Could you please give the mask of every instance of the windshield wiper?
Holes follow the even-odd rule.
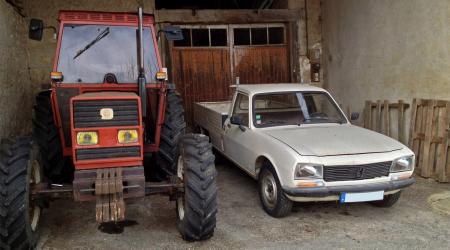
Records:
[[[79,50],[73,58],[74,61],[78,56],[79,56],[90,48],[99,41],[105,37],[110,33],[110,28],[108,27],[102,31],[96,38],[86,45],[83,49]]]
[[[341,124],[345,123],[341,120],[335,119],[331,119],[327,117],[312,117],[308,118],[304,118],[302,124],[312,121],[317,121],[319,123],[325,123],[329,122],[330,123],[336,123]]]

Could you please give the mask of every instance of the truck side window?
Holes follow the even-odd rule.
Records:
[[[238,93],[236,99],[232,114],[234,116],[239,116],[241,120],[243,126],[249,126],[249,100],[248,96],[244,95],[245,94]]]

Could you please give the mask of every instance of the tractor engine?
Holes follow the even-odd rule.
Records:
[[[145,180],[143,164],[143,149],[142,126],[140,98],[134,92],[89,92],[71,98],[71,136],[73,144],[73,161],[75,168],[73,187],[74,197],[77,201],[97,200],[96,217],[98,222],[119,221],[124,219],[124,198],[137,198],[145,195]]]

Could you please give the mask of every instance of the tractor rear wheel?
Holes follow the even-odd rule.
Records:
[[[159,151],[156,155],[156,167],[154,173],[157,180],[166,180],[168,176],[175,175],[177,170],[177,161],[179,154],[179,143],[181,138],[185,133],[186,124],[184,116],[184,110],[181,98],[175,90],[171,89],[167,91],[166,100],[165,116],[164,123],[161,128],[160,145]]]
[[[207,136],[196,134],[190,134],[183,137],[180,150],[181,150],[177,165],[177,176],[184,182],[184,193],[179,196],[176,202],[177,208],[178,228],[184,239],[189,241],[206,240],[213,236],[216,224],[217,204],[217,197],[216,172],[214,162],[214,156],[212,152],[212,147]]]
[[[30,249],[35,247],[38,237],[38,229],[41,212],[41,206],[37,200],[32,200],[30,194],[30,187],[41,182],[42,178],[38,147],[31,142],[30,138],[20,138],[15,140],[2,140],[0,147],[0,249]]]
[[[62,147],[58,129],[57,128],[54,123],[50,95],[51,91],[41,91],[36,97],[36,104],[34,108],[33,119],[33,138],[39,146],[39,149],[45,176],[51,180],[56,182],[61,180],[64,176],[63,171],[65,160],[62,151]]]

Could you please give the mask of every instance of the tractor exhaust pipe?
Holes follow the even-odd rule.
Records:
[[[138,7],[138,25],[139,47],[139,72],[138,81],[139,91],[139,95],[141,99],[141,104],[142,116],[145,123],[145,119],[147,112],[147,101],[146,82],[144,66],[144,61],[143,28],[143,12],[142,7]]]

